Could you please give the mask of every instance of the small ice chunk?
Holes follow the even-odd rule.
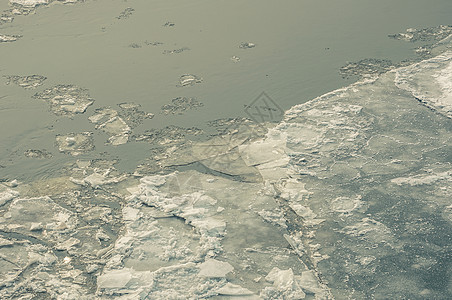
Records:
[[[234,55],[234,56],[231,57],[231,60],[236,63],[237,62],[241,61],[240,60],[240,58],[239,57]]]
[[[180,86],[188,86],[193,85],[197,83],[200,83],[204,80],[200,77],[192,74],[185,74],[180,77]]]
[[[17,41],[20,37],[21,36],[9,35],[4,35],[0,34],[0,43],[5,42],[12,42]]]
[[[208,259],[198,267],[200,268],[199,276],[215,278],[221,278],[226,276],[226,274],[234,270],[234,269],[229,263],[216,260],[217,259]]]
[[[248,49],[253,48],[257,45],[256,44],[249,42],[242,42],[239,46],[239,48],[244,49]]]

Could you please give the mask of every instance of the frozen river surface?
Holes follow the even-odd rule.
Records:
[[[222,2],[216,6],[206,1],[76,1],[12,0],[0,3],[3,12],[0,19],[0,125],[0,299],[428,299],[451,299],[452,291],[452,27],[440,24],[452,10],[448,1],[437,1],[438,6],[420,0],[390,5],[388,1],[358,5],[358,1],[345,1],[322,10],[325,20],[308,29],[298,26],[315,22],[309,12],[320,8],[311,1],[292,1],[285,6],[268,1]],[[376,28],[378,16],[393,20]],[[354,27],[367,18],[367,27],[360,31]],[[375,14],[362,14],[370,8]],[[297,18],[299,11],[307,20]]]

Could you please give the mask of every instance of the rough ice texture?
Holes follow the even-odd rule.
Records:
[[[443,54],[416,64],[403,68],[397,70],[395,82],[398,87],[408,91],[421,102],[427,106],[452,119],[452,51],[448,51]]]

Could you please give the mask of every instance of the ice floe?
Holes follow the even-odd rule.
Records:
[[[0,34],[0,43],[13,42],[17,41],[21,36],[15,35],[8,35]]]
[[[34,89],[42,85],[47,78],[45,76],[39,75],[17,76],[19,75],[12,75],[8,76],[4,76],[7,80],[6,84],[14,83],[15,84],[26,89]]]
[[[74,156],[80,155],[80,154],[94,150],[95,146],[94,145],[94,141],[91,132],[85,132],[81,133],[72,133],[65,135],[56,135],[56,144],[60,152],[68,153]]]
[[[74,85],[58,85],[51,88],[47,89],[42,92],[37,93],[32,97],[46,101],[49,105],[52,112],[57,115],[68,116],[70,117],[76,114],[81,114],[85,112],[88,107],[94,103],[94,100],[91,98],[87,89],[81,88]]]
[[[190,74],[185,74],[180,77],[179,82],[181,87],[187,86],[191,86],[202,82],[203,80],[202,78],[196,75]]]
[[[163,105],[161,109],[164,114],[182,114],[186,112],[188,110],[195,109],[204,105],[200,102],[194,98],[182,97],[178,97],[171,100],[171,104],[169,104]]]

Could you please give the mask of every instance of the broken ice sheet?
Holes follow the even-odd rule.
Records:
[[[85,112],[88,107],[94,103],[94,100],[91,98],[87,89],[81,88],[74,85],[58,85],[51,88],[47,89],[42,92],[36,93],[33,98],[42,100],[46,101],[49,105],[52,112],[57,115],[68,116],[70,117],[76,114],[81,114]]]
[[[74,156],[80,155],[80,154],[94,150],[95,146],[94,145],[94,141],[91,132],[85,132],[81,133],[72,133],[65,135],[56,135],[56,144],[60,152],[68,153]]]
[[[179,115],[184,113],[188,110],[195,109],[203,106],[203,103],[200,102],[194,98],[182,97],[178,97],[171,100],[171,104],[167,104],[162,106],[161,109],[164,114],[179,114]]]

